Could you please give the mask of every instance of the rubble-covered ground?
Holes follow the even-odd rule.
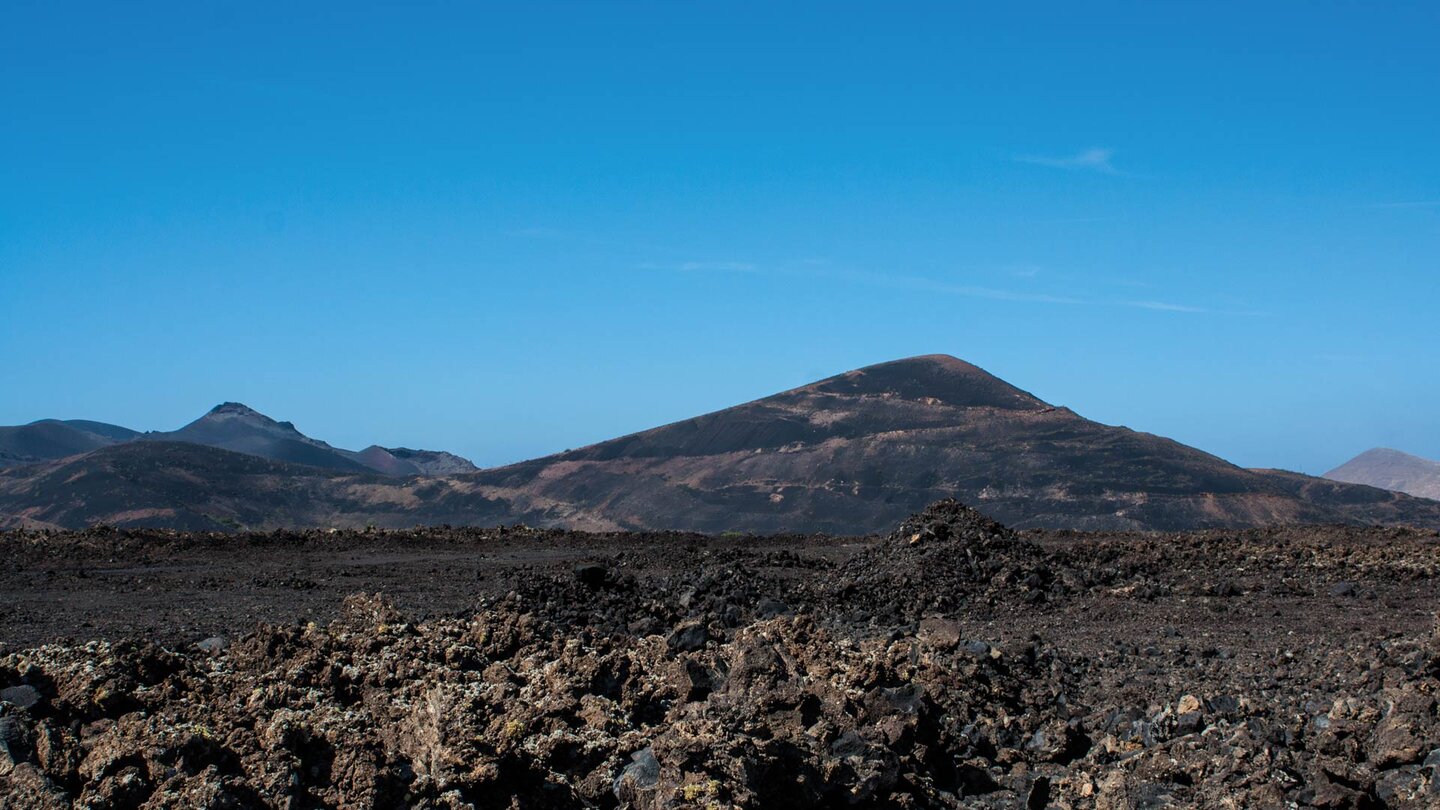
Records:
[[[1429,531],[1322,527],[1169,535],[1017,535],[950,501],[877,538],[583,535],[522,529],[205,536],[125,531],[0,534],[0,807],[575,807],[1440,808],[1440,537]]]

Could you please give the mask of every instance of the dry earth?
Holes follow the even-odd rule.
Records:
[[[213,535],[108,530],[0,534],[0,807],[1063,807],[1440,807],[1440,636],[1440,538],[1434,531],[1332,527],[1147,535],[1015,534],[954,502],[937,505],[887,536],[862,538],[583,534],[523,529]]]

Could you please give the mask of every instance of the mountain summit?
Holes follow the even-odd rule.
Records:
[[[374,472],[372,468],[324,442],[304,436],[291,422],[279,422],[241,403],[226,402],[217,406],[198,419],[175,431],[147,433],[144,440],[180,442],[203,445],[290,463],[351,472]]]
[[[225,402],[215,407],[205,415],[179,430],[170,433],[146,434],[148,439],[194,443],[254,455],[273,460],[351,472],[376,472],[395,477],[443,475],[473,472],[479,470],[466,459],[441,451],[411,450],[407,448],[388,448],[372,445],[361,451],[344,450],[304,435],[290,421],[277,421],[241,403]]]
[[[1405,493],[1419,497],[1440,500],[1440,462],[1434,461],[1388,448],[1375,448],[1364,452],[1342,465],[1326,473],[1324,477],[1332,480],[1367,485]]]
[[[924,401],[928,400],[954,407],[988,407],[1009,410],[1033,410],[1049,407],[1047,403],[972,364],[949,355],[933,354],[892,361],[859,369],[822,380],[787,393],[812,393],[842,396],[875,396]]]

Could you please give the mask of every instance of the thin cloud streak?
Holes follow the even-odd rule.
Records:
[[[1204,308],[1159,301],[1139,300],[1141,301],[1127,301],[1119,302],[1121,305],[1156,311],[1192,313],[1209,313],[1213,310]]]
[[[1071,156],[1063,157],[1024,155],[1014,158],[1019,162],[1074,171],[1091,171],[1109,174],[1121,174],[1112,164],[1113,149],[1097,147],[1091,147]]]
[[[838,276],[844,279],[887,288],[946,294],[992,300],[1070,305],[1082,305],[1088,303],[1082,299],[1047,294],[971,285],[955,284],[922,277],[889,275],[865,271],[848,271]]]
[[[728,261],[688,261],[675,264],[660,264],[649,262],[637,265],[637,269],[673,272],[729,272],[751,274],[766,274],[827,279],[889,289],[958,296],[999,301],[1037,303],[1068,306],[1119,307],[1159,312],[1194,314],[1252,315],[1260,313],[1226,311],[1156,300],[1107,300],[948,282],[925,277],[888,274],[856,269],[839,269],[802,262],[803,268],[784,266],[764,266],[750,262]],[[1022,278],[1033,275],[1039,271],[1022,268]]]

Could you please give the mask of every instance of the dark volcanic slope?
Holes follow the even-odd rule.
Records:
[[[1440,526],[1440,505],[1359,487],[1308,487],[1308,477],[1244,469],[1169,439],[1090,421],[1065,408],[1054,407],[966,362],[939,355],[906,359],[857,370],[747,404],[554,456],[476,475],[492,495],[547,515],[547,522],[584,528],[672,528],[705,531],[875,531],[940,498],[954,496],[974,502],[1007,523],[1022,527],[1161,530],[1306,522],[1406,522]]]
[[[45,419],[25,425],[0,427],[0,467],[52,460],[92,451],[119,442],[127,441],[139,435],[136,431],[113,425],[83,420],[65,420]]]
[[[375,472],[373,468],[322,441],[305,436],[291,422],[279,422],[240,403],[223,403],[195,421],[176,431],[147,434],[146,440],[190,443],[234,451],[277,461],[351,472]]]
[[[316,467],[287,464],[250,455],[187,443],[146,441],[114,446],[83,456],[31,467],[0,470],[0,526],[79,527],[100,523],[116,526],[140,526],[189,530],[232,530],[242,528],[361,526],[372,524],[395,527],[425,522],[497,524],[511,515],[509,505],[493,503],[473,492],[456,492],[443,481],[399,483],[375,473],[358,476]]]
[[[145,526],[191,530],[217,530],[264,522],[269,514],[283,519],[309,507],[339,473],[316,468],[288,465],[254,456],[185,443],[145,441],[114,446],[85,456],[23,470],[0,471],[0,512],[46,524],[73,526],[101,522],[118,526]]]
[[[478,471],[477,467],[465,459],[447,452],[371,446],[359,452],[338,448],[300,433],[292,423],[277,421],[242,404],[227,401],[179,430],[143,433],[115,425],[85,420],[42,420],[22,426],[0,426],[0,468],[58,460],[133,441],[180,442],[218,448],[282,462],[354,473],[380,473],[395,477],[451,475]]]
[[[1337,481],[1361,484],[1405,493],[1423,498],[1440,499],[1440,462],[1434,461],[1387,448],[1376,448],[1363,453],[1324,475],[1325,478]]]

